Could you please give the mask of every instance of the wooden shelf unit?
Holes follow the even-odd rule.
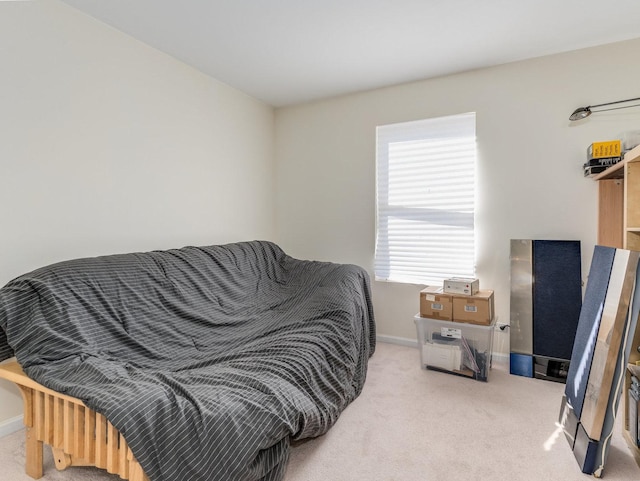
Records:
[[[598,184],[598,232],[597,243],[605,246],[640,251],[640,145],[625,154],[624,159],[594,177]],[[640,353],[637,349],[640,345],[640,323],[633,336],[623,387],[621,407],[624,416],[623,435],[630,447],[639,466],[640,464],[640,449],[630,434],[628,403],[628,394],[631,383],[632,371],[636,373],[640,372]]]
[[[598,231],[597,244],[606,246],[634,250],[640,250],[640,145],[625,154],[624,159],[594,177],[594,181],[598,181]]]

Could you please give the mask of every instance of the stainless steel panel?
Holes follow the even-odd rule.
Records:
[[[512,239],[510,255],[510,284],[511,288],[510,295],[510,352],[533,355],[533,311],[532,286],[533,282],[532,247],[532,240]]]

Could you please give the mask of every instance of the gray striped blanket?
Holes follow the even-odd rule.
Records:
[[[234,244],[116,255],[66,261],[36,270],[13,280],[0,290],[0,361],[14,354],[29,377],[50,388],[80,399],[97,412],[104,414],[126,439],[151,481],[276,481],[284,477],[291,441],[322,435],[335,423],[343,409],[360,394],[366,375],[368,360],[375,347],[375,328],[367,273],[358,266],[293,259],[271,242],[257,241]]]

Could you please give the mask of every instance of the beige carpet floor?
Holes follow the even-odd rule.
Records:
[[[495,362],[487,383],[420,369],[418,349],[380,343],[370,363],[369,375],[363,393],[343,414],[335,426],[324,437],[296,444],[293,448],[285,481],[468,481],[482,480],[503,481],[582,481],[594,478],[581,473],[565,438],[556,425],[564,385],[556,383],[509,375],[507,366]],[[640,470],[621,435],[619,417],[603,475],[606,481],[640,481]],[[23,473],[24,452],[23,441],[24,433],[20,431],[0,439],[0,480],[25,481],[31,479]],[[44,481],[115,481],[119,478],[92,468],[73,467],[61,472],[56,471],[50,453],[46,449]]]

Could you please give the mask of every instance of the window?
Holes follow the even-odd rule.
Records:
[[[444,279],[452,277],[475,277],[475,245],[474,232],[476,156],[475,113],[457,115],[382,126],[377,127],[377,230],[375,260],[375,279],[418,284],[440,285]]]

